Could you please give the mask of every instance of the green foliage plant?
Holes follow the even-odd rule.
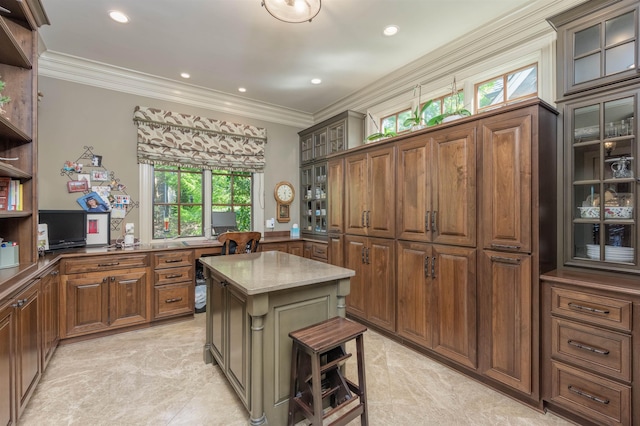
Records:
[[[6,96],[0,96],[0,107],[6,104],[7,103],[11,100],[10,97]],[[6,84],[4,81],[0,80],[0,91],[1,93],[4,89],[6,85]]]
[[[379,139],[383,139],[391,137],[397,136],[397,132],[388,129],[384,129],[383,132],[377,132],[370,135],[366,138],[366,141],[374,141]]]
[[[418,126],[422,125],[424,120],[423,119],[425,112],[433,102],[433,100],[429,100],[423,104],[422,108],[416,107],[411,116],[405,120],[403,124],[405,127]]]

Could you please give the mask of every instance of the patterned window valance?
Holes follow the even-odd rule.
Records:
[[[138,163],[198,167],[206,169],[218,169],[259,172],[263,170],[265,165],[264,150],[266,142],[266,129],[248,125],[232,123],[208,118],[177,113],[148,107],[136,106],[133,121],[138,125],[137,149]]]

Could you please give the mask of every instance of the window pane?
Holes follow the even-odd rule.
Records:
[[[423,117],[425,121],[426,122],[427,122],[432,118],[436,116],[441,114],[441,102],[439,98],[438,100],[434,100],[430,106],[426,109],[424,114]]]
[[[605,46],[610,46],[613,44],[617,44],[631,39],[635,36],[634,21],[634,12],[630,12],[628,13],[609,20],[605,22]]]
[[[409,130],[411,126],[404,126],[404,121],[412,115],[412,111],[410,110],[405,110],[407,111],[400,112],[398,115],[398,124],[397,131],[400,132],[404,131]]]
[[[537,66],[534,66],[518,71],[507,76],[507,100],[510,100],[524,97],[528,95],[533,95],[537,93]]]
[[[634,61],[635,51],[634,52],[635,42],[631,42],[609,49],[607,49],[605,53],[605,74],[609,75],[631,69],[633,69],[635,65],[635,59]]]
[[[238,204],[251,204],[251,176],[239,174],[234,177],[233,194],[233,203],[237,205]]]
[[[159,206],[155,205],[153,211],[153,238],[155,239],[170,238],[178,236],[178,210],[177,206],[169,206],[165,205]]]
[[[241,206],[235,208],[236,215],[238,227],[240,231],[251,231],[251,206]]]
[[[181,191],[180,198],[180,203],[195,203],[202,204],[202,174],[188,173],[181,173],[180,190]]]
[[[575,61],[574,66],[574,84],[576,84],[595,79],[600,77],[600,52],[580,59]]]
[[[448,113],[456,111],[456,110],[464,108],[464,95],[463,91],[459,91],[456,95],[452,96],[448,96],[444,97],[444,109],[443,113]]]
[[[202,236],[203,234],[202,228],[203,218],[203,214],[202,205],[196,206],[181,206],[180,211],[180,236]]]
[[[478,106],[480,108],[484,108],[493,105],[499,104],[504,102],[503,78],[499,78],[491,81],[486,82],[479,85],[477,90]]]
[[[177,199],[177,192],[178,172],[156,171],[154,174],[155,185],[154,196],[154,203],[174,203]]]
[[[576,58],[577,57],[600,48],[600,25],[596,25],[575,33],[575,39],[574,54]]]
[[[382,120],[382,133],[386,130],[391,131],[396,131],[396,117],[395,115],[393,116],[387,117]]]
[[[212,204],[231,205],[231,177],[227,174],[218,174],[220,173],[224,173],[226,172],[215,171],[212,177]]]

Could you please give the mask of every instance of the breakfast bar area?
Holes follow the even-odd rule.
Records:
[[[344,317],[346,305],[345,300],[350,291],[350,277],[355,276],[352,270],[277,251],[270,251],[229,256],[220,256],[201,258],[207,283],[206,341],[204,348],[204,359],[206,363],[216,362],[249,412],[251,425],[276,424],[286,424],[288,409],[291,351],[290,332],[337,316]]]

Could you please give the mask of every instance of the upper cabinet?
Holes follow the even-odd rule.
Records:
[[[579,92],[620,82],[637,76],[639,51],[638,36],[638,1],[591,0],[577,7],[550,18],[549,22],[558,32],[558,97],[566,96]]]
[[[348,149],[362,144],[364,136],[364,129],[363,114],[352,111],[346,111],[344,112],[300,132],[299,131],[300,143],[300,154],[301,164],[304,164],[324,159],[328,155]]]
[[[15,268],[15,274],[35,263],[37,259],[36,239],[37,231],[37,191],[36,182],[37,160],[37,60],[38,27],[49,23],[45,13],[39,0],[20,1],[16,0],[0,0],[0,79],[6,84],[1,94],[10,98],[9,102],[1,106],[0,117],[0,178],[8,178],[14,181],[21,197],[19,205],[14,208],[9,207],[5,204],[0,211],[0,238],[18,243],[20,266]],[[0,281],[0,290],[5,283]],[[8,271],[8,277],[15,275]]]

